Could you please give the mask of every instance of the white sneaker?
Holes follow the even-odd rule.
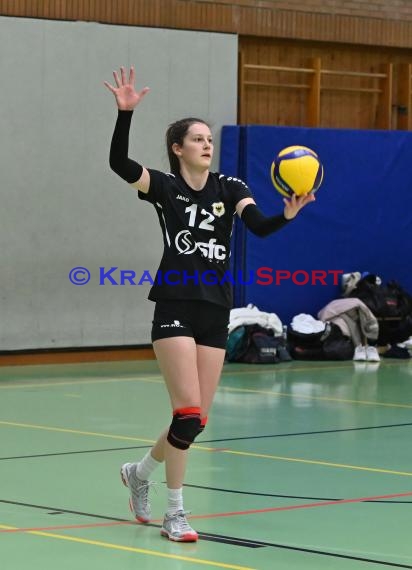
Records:
[[[366,347],[360,345],[355,348],[353,359],[355,361],[366,361],[367,359],[367,354]],[[372,347],[367,347],[370,348]]]
[[[137,463],[127,463],[121,466],[120,474],[123,484],[129,488],[130,495],[129,504],[130,510],[135,514],[135,518],[140,522],[145,523],[149,522],[151,517],[151,510],[148,495],[149,488],[153,483],[146,480],[140,480],[136,474],[136,469]]]
[[[163,524],[160,532],[162,536],[166,536],[169,540],[179,542],[196,542],[198,539],[198,533],[189,526],[186,517],[187,512],[182,510],[181,510],[171,515],[166,514],[164,518]]]
[[[366,360],[369,362],[380,362],[380,357],[378,352],[375,346],[367,346],[366,349]]]

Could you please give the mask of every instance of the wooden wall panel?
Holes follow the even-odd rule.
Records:
[[[398,0],[391,2],[384,0],[353,0],[344,2],[337,0],[199,0],[0,0],[0,15],[25,17],[91,21],[115,24],[161,27],[234,33],[239,34],[244,58],[247,62],[300,67],[308,66],[314,57],[320,57],[322,68],[369,72],[378,72],[386,63],[393,63],[394,78],[391,85],[393,101],[392,125],[401,129],[411,125],[410,100],[411,79],[399,72],[400,64],[412,64],[412,0]],[[311,90],[303,87],[314,80],[299,74],[276,74],[266,71],[248,71],[247,80],[262,83],[293,84],[297,88],[273,87],[250,85],[240,89],[240,121],[245,122],[293,125],[312,124],[308,117],[308,105],[315,114],[318,103]],[[331,88],[350,86],[360,89],[381,89],[383,82],[366,78],[321,76],[320,125],[330,127],[375,128],[382,125],[381,95],[375,93],[335,91]],[[397,109],[399,105],[407,108],[407,114],[399,118]],[[398,102],[397,90],[402,93]]]
[[[384,122],[385,110],[382,110],[381,101],[386,93],[379,94],[372,91],[382,90],[385,85],[384,78],[363,76],[322,74],[321,80],[320,121],[317,126],[331,128],[356,128],[363,129],[386,128],[403,128],[402,116],[398,116],[397,107],[405,102],[405,93],[400,94],[398,99],[397,87],[401,64],[412,63],[412,50],[373,49],[335,44],[326,45],[310,42],[296,42],[255,38],[240,38],[240,47],[243,63],[250,64],[299,68],[313,68],[313,58],[320,57],[322,70],[353,72],[363,74],[387,74],[387,64],[393,64],[393,80],[387,84],[393,92],[386,92],[387,96],[391,95],[391,101],[386,105],[392,109],[389,118]],[[239,119],[241,123],[272,124],[291,126],[302,126],[311,124],[308,118],[309,90],[301,87],[310,84],[310,74],[250,69],[244,73],[245,82],[260,82],[262,86],[246,85],[240,102]],[[284,85],[296,85],[293,89]],[[354,91],[340,91],[341,88]],[[263,85],[269,83],[275,86]]]
[[[397,0],[393,2],[386,0],[352,0],[346,3],[339,0],[268,0],[264,1],[252,0],[0,0],[0,15],[55,19],[92,21],[117,24],[214,31],[275,38],[290,38],[306,40],[412,48],[412,2],[408,0]]]

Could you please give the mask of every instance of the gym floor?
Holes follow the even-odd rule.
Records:
[[[291,362],[270,366],[226,364],[207,428],[190,452],[184,497],[191,524],[200,534],[199,543],[175,544],[159,535],[166,499],[163,468],[153,474],[157,484],[151,491],[154,520],[148,525],[136,524],[128,509],[128,491],[120,482],[119,467],[123,462],[139,460],[169,420],[169,402],[155,360],[47,365],[8,366],[0,368],[0,514],[1,567],[5,570],[38,570],[83,568],[105,570],[225,568],[229,569],[348,570],[389,567],[412,568],[411,522],[412,490],[412,361],[387,359],[378,364],[346,362]]]

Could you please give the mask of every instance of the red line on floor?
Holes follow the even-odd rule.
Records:
[[[83,524],[73,525],[62,525],[58,526],[36,527],[25,528],[5,529],[0,529],[0,533],[28,532],[57,530],[90,528],[105,527],[123,525],[132,525],[137,524],[133,521],[114,521],[106,523]]]
[[[200,519],[226,517],[233,516],[255,514],[270,512],[284,511],[311,508],[362,502],[382,500],[412,496],[412,492],[391,494],[358,498],[337,500],[286,506],[282,507],[276,507],[260,509],[254,509],[242,511],[234,511],[230,512],[195,515],[188,517],[191,519]],[[30,532],[43,531],[74,529],[92,528],[140,524],[133,521],[113,521],[115,522],[89,524],[69,525],[41,527],[6,529],[0,529],[0,533]],[[155,519],[150,522],[157,523],[162,523],[163,519]]]
[[[395,494],[349,499],[336,500],[332,501],[326,501],[314,503],[310,503],[280,507],[247,510],[222,513],[218,513],[207,515],[195,515],[189,517],[192,519],[213,518],[231,516],[241,515],[256,514],[268,512],[285,511],[289,510],[311,508],[328,506],[342,504],[355,503],[378,500],[404,497],[408,496],[412,496],[412,492],[406,492],[408,493]]]

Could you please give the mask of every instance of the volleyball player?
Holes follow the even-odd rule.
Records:
[[[129,132],[133,111],[149,91],[147,87],[137,92],[135,88],[135,72],[133,67],[128,71],[121,66],[120,73],[113,72],[115,87],[105,81],[106,87],[114,94],[119,111],[110,147],[110,167],[137,191],[139,198],[151,203],[156,209],[163,234],[164,250],[155,282],[148,296],[155,304],[151,336],[155,353],[168,390],[172,411],[172,422],[161,434],[153,447],[140,462],[123,464],[120,477],[130,491],[130,505],[137,520],[143,523],[150,521],[149,478],[154,469],[165,461],[168,504],[160,534],[174,541],[196,541],[198,536],[188,523],[183,504],[182,489],[189,447],[205,427],[224,361],[230,310],[232,306],[232,286],[229,280],[220,284],[229,268],[230,240],[235,212],[250,230],[261,237],[281,229],[307,204],[315,199],[312,195],[286,199],[283,214],[266,218],[257,207],[248,187],[240,180],[209,171],[213,155],[213,141],[209,126],[202,119],[188,118],[175,122],[167,129],[166,140],[171,172],[165,173],[142,166],[128,157]]]

